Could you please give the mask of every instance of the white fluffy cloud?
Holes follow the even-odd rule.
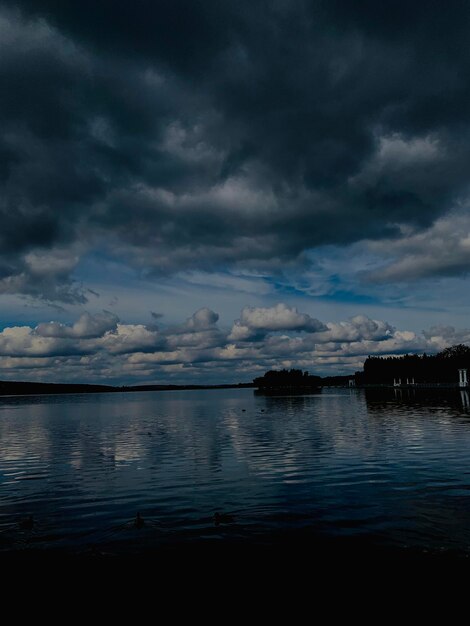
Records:
[[[48,357],[58,355],[63,356],[73,354],[78,354],[82,352],[80,345],[74,342],[69,342],[61,338],[53,337],[43,337],[37,334],[34,329],[26,326],[21,327],[18,326],[5,328],[0,334],[0,355],[3,357]]]
[[[327,323],[327,328],[316,337],[317,341],[322,342],[347,343],[351,342],[368,340],[379,341],[390,338],[394,333],[394,328],[386,322],[377,320],[373,320],[364,315],[356,315],[346,322],[334,323]]]
[[[242,341],[251,339],[257,336],[262,336],[269,332],[278,331],[294,331],[315,332],[326,330],[325,324],[316,319],[312,318],[307,314],[299,313],[295,307],[288,307],[284,303],[280,303],[275,306],[269,308],[257,307],[247,307],[242,310],[240,319],[236,321],[232,329],[229,339],[236,341]]]
[[[187,320],[186,325],[188,329],[201,330],[207,330],[215,326],[220,316],[209,308],[202,308],[197,311]]]
[[[282,303],[270,308],[244,308],[232,328],[218,326],[218,314],[207,308],[199,309],[181,325],[157,329],[152,325],[122,323],[107,311],[97,315],[84,314],[72,326],[53,322],[36,326],[9,326],[0,333],[0,379],[125,383],[154,382],[195,382],[199,383],[248,381],[267,368],[300,367],[322,375],[355,372],[370,353],[384,355],[411,352],[435,352],[455,343],[470,343],[470,329],[459,330],[452,327],[434,327],[420,333],[395,328],[387,322],[358,315],[346,321],[324,323]]]
[[[43,323],[39,324],[35,330],[36,334],[43,337],[66,338],[90,338],[101,337],[106,332],[116,331],[119,318],[115,315],[107,311],[103,311],[103,313],[92,316],[87,312],[81,315],[79,319],[71,326],[55,322]]]

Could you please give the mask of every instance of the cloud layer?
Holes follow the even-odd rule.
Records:
[[[378,276],[381,281],[468,272],[466,241],[470,231],[466,220],[457,255],[452,237],[440,236],[452,210],[467,216],[470,132],[468,113],[470,8],[465,2],[428,3],[326,2],[285,1],[240,3],[234,1],[142,0],[138,3],[103,1],[6,0],[0,3],[0,80],[3,85],[0,112],[0,293],[18,293],[53,301],[85,303],[87,287],[73,282],[74,272],[81,259],[94,250],[153,276],[188,270],[211,272],[226,267],[279,273],[292,264],[307,264],[305,251],[327,244],[342,246],[360,240],[392,242],[375,250],[385,258],[404,252],[404,261],[394,261]],[[441,243],[439,256],[418,252],[438,239]],[[239,326],[251,332],[269,330],[245,322],[241,316]]]
[[[107,312],[97,315],[84,314],[75,324],[43,323],[35,327],[25,326],[6,327],[0,334],[0,379],[17,379],[56,382],[113,382],[117,384],[156,383],[198,383],[247,382],[260,372],[273,368],[300,367],[319,374],[351,373],[360,368],[368,354],[400,354],[408,352],[436,352],[451,344],[470,341],[470,329],[459,331],[452,327],[435,327],[421,333],[397,329],[386,322],[360,315],[340,323],[323,323],[281,303],[271,308],[245,308],[231,328],[220,327],[217,313],[207,308],[199,309],[181,325],[157,329],[156,325],[126,324]],[[240,327],[240,321],[248,325]]]

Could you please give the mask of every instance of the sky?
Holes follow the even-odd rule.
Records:
[[[320,375],[349,374],[361,368],[366,355],[435,352],[455,343],[469,343],[470,193],[470,4],[463,0],[378,2],[374,0],[223,0],[0,0],[0,379],[123,384],[245,382],[271,368],[298,367]]]

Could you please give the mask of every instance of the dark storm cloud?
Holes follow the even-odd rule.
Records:
[[[301,260],[303,251],[318,245],[399,236],[398,223],[424,230],[467,197],[470,159],[468,105],[470,94],[469,4],[464,2],[274,2],[164,1],[110,2],[17,1],[0,3],[0,123],[0,292],[26,293],[52,300],[83,300],[86,296],[69,278],[81,255],[94,246],[152,273],[233,265],[277,268],[287,261]]]

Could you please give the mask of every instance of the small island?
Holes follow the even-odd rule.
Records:
[[[287,393],[318,393],[322,387],[322,379],[318,376],[310,375],[309,372],[296,369],[284,369],[279,371],[272,370],[267,372],[263,376],[254,379],[253,384],[257,389],[257,393],[273,395]]]

